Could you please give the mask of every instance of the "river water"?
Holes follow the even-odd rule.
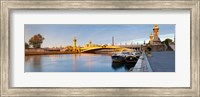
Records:
[[[25,56],[25,72],[129,72],[127,71],[136,64],[133,63],[126,64],[124,63],[112,63],[112,60],[110,55],[102,54],[61,54],[57,55],[39,55]]]

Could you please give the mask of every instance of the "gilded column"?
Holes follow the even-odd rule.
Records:
[[[153,43],[153,36],[151,32],[150,36],[150,40],[149,41],[152,46]]]
[[[73,44],[73,52],[76,52],[76,46],[77,48],[76,44],[76,40],[77,41],[75,36],[74,35]]]

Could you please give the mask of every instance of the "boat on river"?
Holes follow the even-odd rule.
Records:
[[[125,57],[130,53],[128,52],[121,52],[119,53],[114,53],[111,57],[113,62],[124,62],[125,61]]]
[[[130,63],[136,63],[139,58],[141,54],[138,52],[130,52],[125,58],[125,62]]]
[[[135,64],[140,56],[140,53],[138,52],[129,52],[125,51],[127,52],[116,53],[111,56],[112,57],[112,61],[115,62],[127,62],[129,63],[132,62],[130,63],[135,62]]]

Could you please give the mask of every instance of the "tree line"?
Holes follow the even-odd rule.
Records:
[[[29,39],[28,44],[26,41],[25,44],[25,48],[31,48],[29,47],[37,48],[41,48],[41,44],[42,44],[44,39],[45,39],[41,34],[37,34],[33,36]]]

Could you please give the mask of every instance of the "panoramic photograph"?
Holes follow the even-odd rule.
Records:
[[[24,24],[24,47],[25,51],[24,68],[24,72],[175,72],[175,30],[176,24]]]

